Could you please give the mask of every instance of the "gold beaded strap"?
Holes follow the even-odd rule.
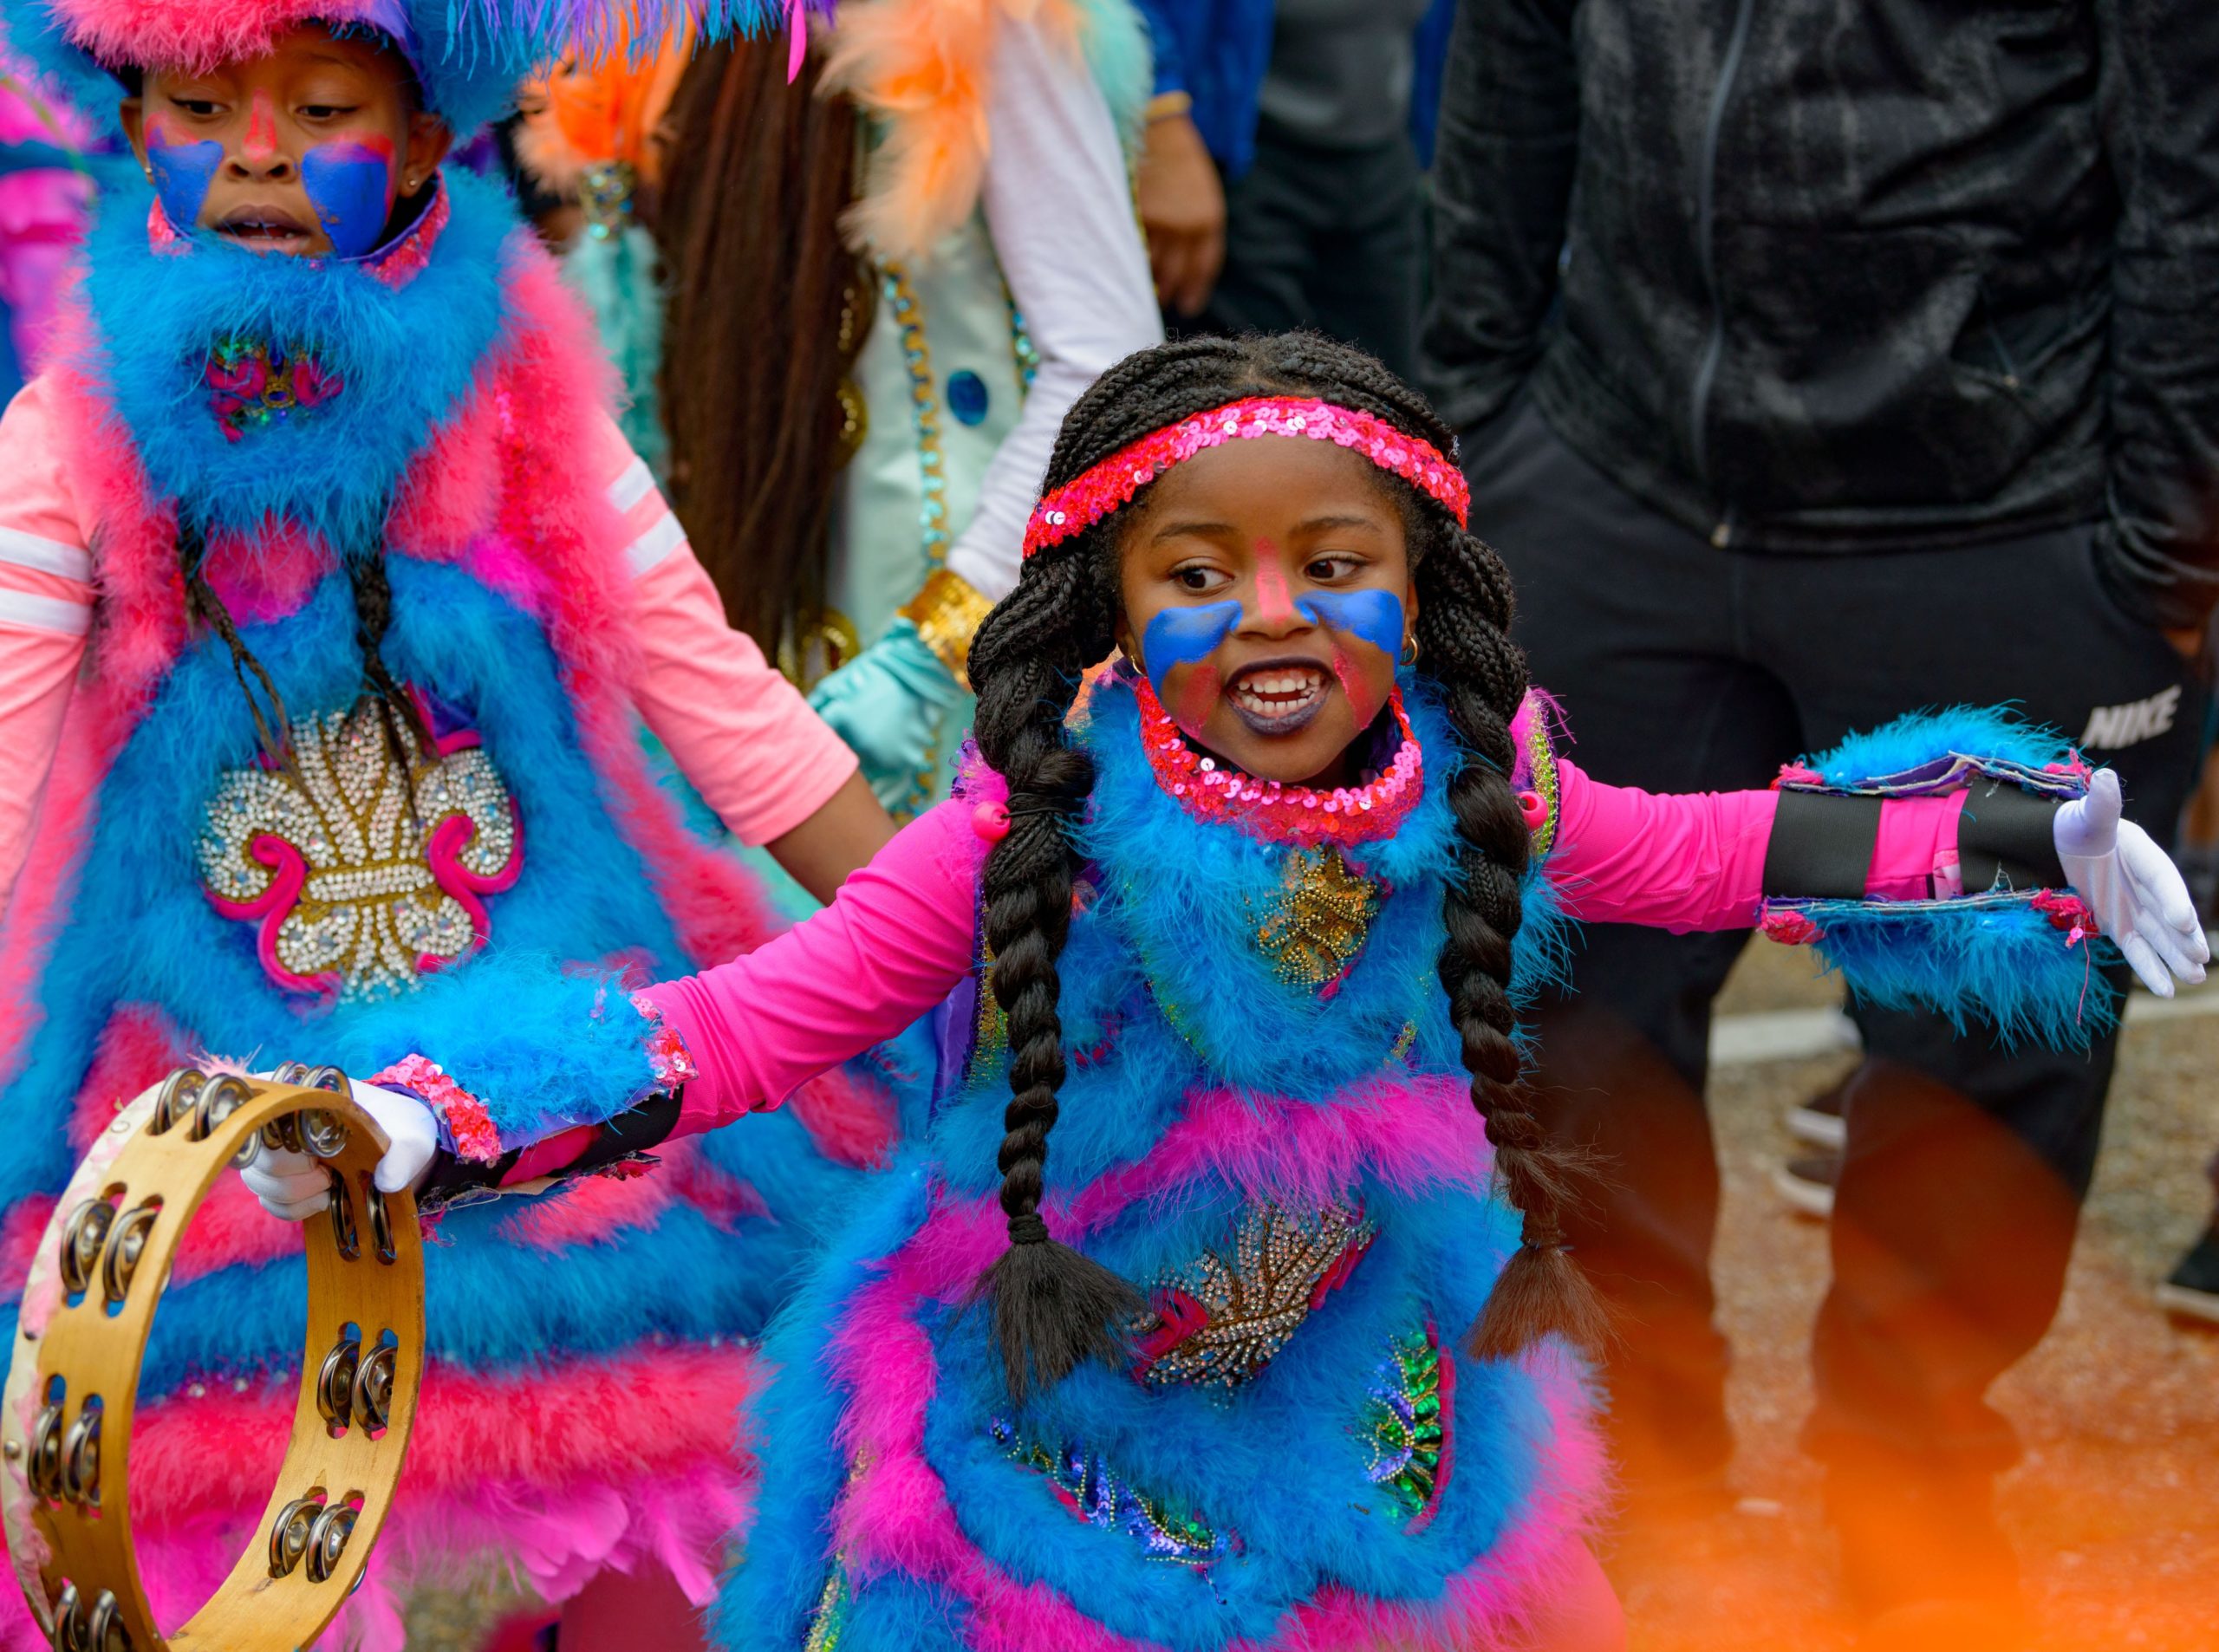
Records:
[[[1545,810],[1540,823],[1531,829],[1531,855],[1537,861],[1549,854],[1557,831],[1560,804],[1560,778],[1552,744],[1549,717],[1545,706],[1535,706],[1529,718],[1526,740],[1532,790],[1539,797]]]
[[[897,612],[917,625],[920,636],[960,684],[968,690],[967,656],[976,630],[994,605],[966,580],[942,566],[933,570],[916,595]]]
[[[265,1080],[180,1070],[121,1111],[81,1161],[49,1221],[28,1277],[0,1428],[0,1518],[19,1584],[55,1647],[85,1652],[286,1652],[315,1642],[360,1577],[400,1476],[423,1365],[425,1285],[413,1198],[375,1192],[371,1174],[388,1143],[335,1070],[294,1065]],[[211,1599],[171,1637],[160,1634],[141,1583],[130,1534],[128,1457],[135,1401],[153,1317],[192,1215],[229,1164],[248,1162],[266,1144],[309,1152],[331,1175],[331,1210],[305,1224],[309,1329],[290,1443],[255,1540]]]

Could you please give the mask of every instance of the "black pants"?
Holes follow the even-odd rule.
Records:
[[[2085,527],[1963,548],[1798,557],[1723,552],[1650,510],[1576,454],[1529,409],[1480,434],[1467,455],[1474,528],[1502,551],[1518,582],[1518,631],[1536,680],[1563,698],[1578,765],[1594,779],[1665,791],[1762,787],[1783,762],[1921,706],[2006,702],[2086,743],[2120,771],[2131,816],[2168,842],[2196,762],[2206,692],[2160,634],[2121,613],[2097,581]],[[1964,1471],[2001,1467],[2017,1455],[2013,1429],[1984,1400],[1991,1382],[2038,1342],[2053,1317],[2096,1150],[2117,1038],[2085,1051],[1999,1048],[1991,1037],[1955,1038],[1939,1016],[1855,1011],[1868,1054],[1848,1085],[1847,1145],[1832,1227],[1833,1278],[1813,1335],[1816,1407],[1804,1444],[1832,1462],[1890,1456]],[[1573,1229],[1578,1252],[1619,1310],[1623,1340],[1609,1362],[1612,1428],[1630,1480],[1667,1482],[1721,1467],[1732,1449],[1722,1402],[1728,1350],[1715,1328],[1708,1267],[1720,1186],[1703,1096],[1711,1006],[1747,933],[1686,935],[1596,924],[1574,961],[1575,993],[1544,1008],[1537,1078],[1554,1132],[1604,1154],[1608,1185]]]
[[[1413,376],[1423,254],[1422,174],[1408,136],[1362,149],[1330,149],[1302,145],[1266,124],[1259,132],[1255,162],[1248,173],[1227,185],[1227,257],[1219,283],[1202,315],[1190,322],[1174,320],[1174,332],[1235,335],[1308,328],[1367,350],[1402,377]]]

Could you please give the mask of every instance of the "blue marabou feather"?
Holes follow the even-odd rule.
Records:
[[[90,240],[87,291],[98,341],[86,368],[108,388],[158,499],[181,499],[206,528],[246,531],[272,515],[295,522],[334,548],[356,551],[375,545],[401,477],[436,427],[477,387],[482,362],[509,319],[500,275],[505,237],[525,235],[504,192],[487,182],[459,176],[451,180],[452,218],[428,265],[412,281],[394,289],[364,270],[258,254],[211,237],[196,237],[185,256],[154,252],[145,231],[149,191],[133,172],[104,201]],[[231,338],[309,353],[343,386],[329,402],[231,442],[209,413],[204,368],[211,348]]]
[[[2034,767],[2068,758],[2071,747],[2052,730],[2029,722],[2008,708],[1959,706],[1906,714],[1869,732],[1851,734],[1830,751],[1804,761],[1820,773],[1829,786],[1845,787],[1903,772],[1952,752],[2014,762]]]

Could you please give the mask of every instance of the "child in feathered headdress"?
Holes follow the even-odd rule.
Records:
[[[352,1053],[459,1039],[511,1070],[510,1094],[534,1095],[535,1027],[586,1027],[602,1089],[559,1102],[562,1123],[584,1131],[656,1077],[666,1044],[623,1031],[623,986],[743,953],[768,933],[756,890],[732,860],[703,846],[642,764],[639,724],[649,726],[733,836],[769,850],[822,895],[891,832],[844,747],[724,615],[674,517],[610,418],[590,327],[502,194],[441,164],[536,66],[615,37],[614,6],[356,0],[10,0],[7,42],[119,122],[133,161],[107,186],[55,361],[0,420],[0,1073],[11,1127],[0,1148],[1,1249],[28,1329],[55,1307],[30,1244],[78,1152],[122,1099],[200,1053],[347,1063]],[[876,1100],[837,1077],[804,1102],[804,1125],[747,1154],[681,1148],[654,1181],[596,1176],[517,1214],[454,1209],[430,1270],[432,1354],[405,1487],[346,1633],[397,1647],[395,1588],[433,1568],[466,1577],[506,1569],[584,1612],[624,1573],[663,1601],[706,1598],[720,1544],[750,1493],[732,1421],[753,1369],[738,1339],[760,1324],[797,1241],[884,1129]],[[218,1192],[163,1308],[133,1450],[133,1523],[158,1613],[174,1622],[228,1570],[270,1490],[303,1333],[298,1246],[241,1212],[236,1183]],[[387,1076],[443,1106],[442,1140],[469,1161],[552,1122],[465,1097],[424,1064]],[[651,1140],[634,1132],[587,1154],[586,1167],[623,1170]],[[29,1616],[7,1608],[0,1645],[45,1640]],[[684,1636],[631,1603],[623,1636]],[[628,8],[627,27],[668,19],[654,5]]]

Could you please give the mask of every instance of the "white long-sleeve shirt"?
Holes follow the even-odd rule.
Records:
[[[1017,583],[1025,530],[1064,418],[1075,400],[1104,370],[1133,352],[1162,341],[1163,332],[1122,147],[1110,109],[1090,68],[1075,50],[1058,48],[1033,23],[1010,20],[1000,28],[988,108],[988,143],[981,203],[997,256],[1040,361],[1022,413],[987,468],[974,515],[950,548],[946,565],[991,600],[999,600]]]

